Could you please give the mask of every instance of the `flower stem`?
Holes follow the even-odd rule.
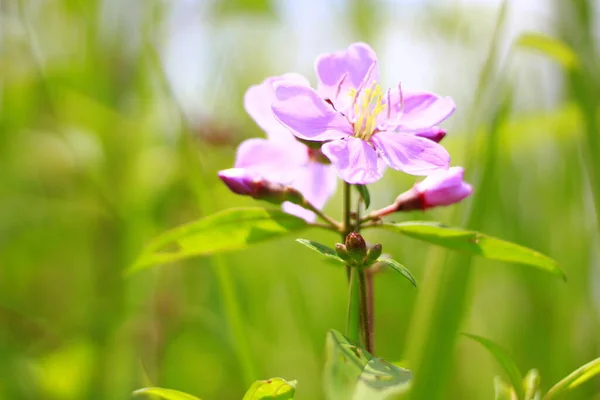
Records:
[[[337,232],[341,232],[343,228],[342,224],[324,213],[316,207],[306,200],[303,205],[304,207],[305,208],[313,212],[320,218],[326,222],[332,228]]]
[[[352,231],[351,220],[351,184],[344,182],[343,211],[343,231],[344,229],[342,240],[344,241],[347,235]]]
[[[372,353],[373,349],[372,342],[372,335],[371,314],[369,308],[368,294],[366,281],[367,283],[366,274],[368,273],[365,269],[361,268],[356,270],[359,282],[360,306],[360,318],[362,335],[366,349],[368,352]]]
[[[348,307],[348,313],[346,331],[346,337],[353,342],[358,344],[361,336],[360,331],[361,331],[360,314],[360,277],[361,271],[357,268],[350,268],[349,296]]]

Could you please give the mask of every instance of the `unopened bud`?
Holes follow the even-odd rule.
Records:
[[[351,259],[359,263],[363,262],[367,254],[367,248],[366,243],[363,237],[359,233],[355,232],[352,232],[347,235],[345,242],[345,245],[348,253]]]
[[[367,250],[367,256],[366,254],[365,264],[368,265],[375,263],[382,253],[382,245],[380,244],[375,244]]]
[[[464,168],[460,167],[452,167],[447,170],[437,171],[431,174],[422,181],[416,184],[413,189],[418,193],[419,197],[422,201],[422,209],[448,205],[456,203],[468,196],[472,193],[472,186],[463,181]]]
[[[297,190],[279,183],[269,181],[253,171],[242,168],[233,168],[225,170],[219,171],[218,176],[233,193],[250,196],[256,199],[263,200],[276,204],[280,204],[286,201],[301,205],[304,203],[304,196]]]
[[[343,260],[347,262],[348,262],[352,261],[348,253],[345,245],[338,242],[335,246],[335,250],[337,255]]]

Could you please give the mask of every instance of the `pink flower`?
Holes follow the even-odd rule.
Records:
[[[298,74],[286,74],[282,76],[268,78],[259,85],[251,86],[245,94],[244,103],[247,112],[264,131],[267,135],[268,139],[255,138],[246,140],[238,147],[235,166],[253,172],[270,181],[290,186],[300,191],[306,200],[320,210],[335,191],[337,182],[335,169],[319,149],[311,149],[297,140],[288,129],[275,119],[271,107],[275,99],[273,84],[277,82],[304,86],[308,86],[306,79]],[[316,218],[314,213],[303,208],[298,205],[287,202],[283,204],[284,211],[305,219],[310,222]]]
[[[438,206],[443,206],[456,203],[469,196],[472,192],[472,186],[463,181],[464,169],[461,167],[452,167],[445,171],[438,171],[431,174],[419,183],[415,184],[414,188],[421,200],[421,208],[425,209]]]
[[[297,137],[304,140],[323,142],[322,150],[336,168],[344,181],[355,184],[366,184],[374,182],[381,178],[386,166],[415,175],[427,175],[436,170],[448,168],[450,160],[449,154],[442,146],[415,133],[428,132],[453,113],[455,103],[448,97],[444,98],[428,92],[413,92],[403,93],[400,86],[383,92],[378,83],[377,59],[373,50],[363,42],[352,45],[345,51],[323,55],[316,60],[316,72],[319,79],[318,90],[314,90],[304,83],[285,81],[275,82],[275,101],[272,107],[275,117]]]

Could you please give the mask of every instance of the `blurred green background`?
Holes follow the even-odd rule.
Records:
[[[469,332],[488,337],[508,349],[523,372],[538,367],[545,390],[574,369],[600,355],[600,141],[598,120],[600,8],[595,0],[515,0],[502,7],[499,1],[319,0],[0,0],[0,399],[128,399],[132,390],[152,384],[185,391],[206,399],[240,399],[251,380],[277,376],[298,380],[297,399],[321,399],[325,333],[329,328],[344,330],[347,291],[344,272],[286,238],[215,258],[202,258],[146,270],[124,279],[122,273],[147,241],[166,229],[231,206],[253,205],[252,200],[230,194],[216,177],[217,170],[231,167],[238,142],[263,134],[243,110],[242,99],[247,86],[288,71],[302,72],[315,84],[312,66],[317,54],[342,49],[354,41],[366,41],[378,52],[384,87],[402,80],[404,87],[431,90],[454,98],[459,108],[444,126],[450,132],[444,142],[456,165],[464,165],[476,191],[469,201],[446,209],[394,217],[400,219],[433,219],[478,230],[537,249],[558,260],[568,276],[567,284],[530,268],[456,255],[394,234],[370,231],[367,237],[412,270],[420,283],[418,290],[388,270],[375,276],[376,355],[412,368],[417,376],[411,399],[492,399],[494,378],[502,370],[481,347],[456,333]],[[538,32],[560,39],[573,50],[554,59],[514,44],[524,32]],[[387,205],[416,179],[390,170],[384,179],[372,186],[373,208]],[[599,399],[600,380],[595,379],[564,398]],[[310,230],[301,236],[331,244],[339,240],[335,235]],[[337,216],[341,199],[340,192],[328,203],[327,211]]]

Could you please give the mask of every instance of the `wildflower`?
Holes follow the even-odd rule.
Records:
[[[471,194],[473,190],[471,185],[463,181],[464,169],[461,167],[453,167],[445,171],[440,171],[433,173],[422,181],[415,184],[414,189],[422,201],[421,208],[425,209],[438,206],[443,206],[457,203]]]
[[[446,150],[434,141],[420,136],[417,132],[426,132],[447,118],[455,109],[454,101],[447,97],[443,98],[429,92],[403,92],[400,85],[383,93],[378,82],[377,58],[373,50],[366,44],[357,43],[350,46],[346,51],[323,55],[316,61],[316,72],[319,79],[319,85],[316,91],[304,84],[282,81],[274,83],[276,100],[272,107],[274,116],[297,137],[304,140],[323,142],[322,151],[335,166],[344,181],[355,184],[366,184],[374,182],[381,178],[386,166],[414,175],[426,175],[436,170],[448,168],[450,158]]]
[[[268,180],[293,187],[303,194],[304,198],[320,210],[335,191],[337,182],[335,169],[319,149],[309,147],[296,139],[287,128],[274,118],[271,108],[272,103],[275,99],[273,84],[277,82],[287,82],[303,86],[308,86],[306,79],[298,74],[286,74],[282,76],[268,78],[259,85],[255,85],[249,88],[244,99],[244,104],[247,112],[265,132],[268,139],[255,138],[246,140],[238,147],[235,166],[258,174]],[[303,208],[296,204],[285,202],[283,206],[284,211],[313,222],[316,217],[314,213]]]

